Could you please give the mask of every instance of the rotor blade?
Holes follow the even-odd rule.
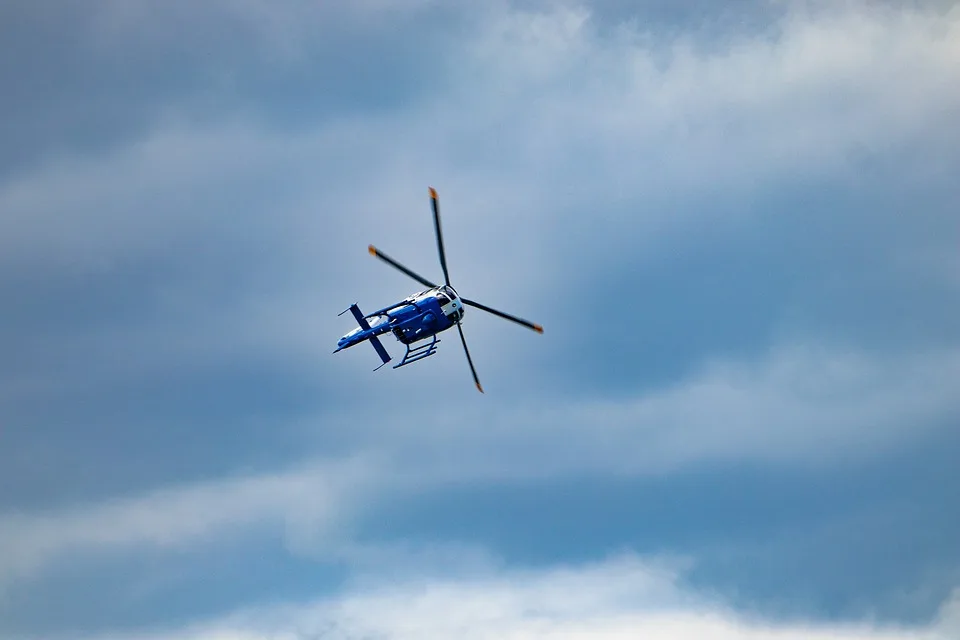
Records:
[[[484,392],[480,383],[468,349],[463,331],[460,322],[457,322],[457,325],[463,345],[466,356],[477,388],[482,393]]]
[[[543,333],[543,329],[541,325],[522,319],[486,306],[477,302],[463,298],[460,299],[464,304],[469,305],[488,312],[503,318],[517,323],[527,327],[541,334]]]
[[[378,250],[371,244],[368,249],[370,254],[384,261],[407,275],[427,287],[432,288],[437,286],[399,263]]]
[[[450,286],[450,280],[447,267],[443,242],[440,219],[438,199],[437,193],[435,189],[431,187],[429,189],[434,217],[440,262],[444,275],[446,285]]]

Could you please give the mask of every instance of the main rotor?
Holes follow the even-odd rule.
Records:
[[[445,285],[452,288],[445,253],[440,218],[439,205],[437,193],[433,187],[429,187],[440,264],[443,272]],[[529,328],[542,335],[543,329],[541,325],[523,319],[460,296],[460,300],[464,304],[487,312],[502,318]],[[372,244],[368,247],[370,254],[378,258],[429,288],[435,288],[439,286],[416,273],[378,250]],[[456,323],[467,360],[477,389],[482,393],[483,391],[467,345],[459,318]]]

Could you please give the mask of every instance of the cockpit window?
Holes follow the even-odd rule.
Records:
[[[463,316],[464,312],[462,305],[457,300],[457,295],[451,287],[445,285],[436,289],[434,293],[438,303],[442,307],[452,307],[446,310],[445,315],[451,320],[455,322],[460,320]]]

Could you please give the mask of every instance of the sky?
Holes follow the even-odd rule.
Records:
[[[948,640],[960,637],[960,258],[960,127],[960,5],[937,1],[488,0],[226,1],[60,0],[0,6],[0,639],[145,640],[536,638],[779,640]],[[419,290],[418,284],[367,255],[370,243],[430,279],[441,279],[427,188],[438,189],[450,275],[461,295],[543,324],[543,336],[472,308],[462,323],[485,394],[477,393],[456,335],[444,334],[435,357],[394,371],[364,345],[333,355],[337,339],[354,328],[347,306],[373,311]],[[383,343],[396,360],[403,347],[389,336]]]

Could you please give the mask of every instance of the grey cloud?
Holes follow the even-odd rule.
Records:
[[[510,411],[485,410],[452,423],[443,412],[428,415],[396,432],[397,420],[377,418],[376,411],[351,410],[348,421],[331,414],[318,417],[339,429],[351,425],[352,451],[371,451],[377,455],[354,464],[313,466],[151,493],[119,502],[0,519],[0,531],[12,553],[0,570],[10,576],[33,572],[69,549],[188,545],[219,530],[280,517],[327,499],[337,508],[349,501],[350,511],[335,518],[343,525],[362,512],[373,494],[398,499],[450,483],[532,481],[581,475],[648,476],[720,461],[787,463],[800,468],[830,467],[887,451],[923,425],[932,432],[940,421],[955,418],[956,408],[950,392],[956,361],[899,363],[896,370],[833,355],[809,358],[800,353],[778,358],[753,371],[721,364],[679,389],[627,403],[558,404],[552,411],[530,406]],[[304,545],[316,538],[308,525]]]
[[[943,429],[866,460],[847,455],[841,465],[819,464],[813,473],[796,473],[766,463],[706,462],[667,476],[614,477],[597,472],[523,483],[449,483],[402,501],[386,501],[363,517],[361,529],[376,539],[455,539],[488,546],[504,557],[504,562],[543,566],[569,559],[590,560],[598,549],[630,548],[645,554],[693,555],[697,558],[686,577],[695,587],[706,589],[738,607],[782,619],[801,620],[816,617],[850,621],[865,618],[916,623],[928,622],[956,584],[958,574],[957,553],[954,543],[960,523],[956,509],[952,459],[958,438],[945,423]],[[824,437],[824,451],[833,445]]]
[[[8,323],[7,393],[34,393],[31,382],[54,370],[68,375],[59,384],[95,395],[109,389],[118,376],[155,385],[158,378],[192,380],[191,369],[242,349],[251,364],[270,360],[312,376],[329,350],[322,337],[343,332],[333,313],[352,301],[361,282],[365,300],[388,301],[407,293],[403,280],[368,261],[362,249],[371,239],[419,269],[435,261],[421,183],[440,186],[457,276],[473,297],[526,314],[539,310],[553,342],[530,344],[530,337],[471,316],[470,340],[496,346],[505,360],[477,348],[480,371],[495,380],[519,374],[538,392],[636,388],[646,380],[655,388],[689,375],[715,350],[756,356],[780,340],[785,329],[821,332],[840,325],[834,312],[845,304],[852,318],[842,338],[855,341],[879,325],[874,346],[904,339],[916,317],[948,318],[953,299],[934,287],[926,298],[912,298],[917,315],[888,313],[917,281],[907,272],[893,297],[883,251],[865,263],[847,250],[869,237],[857,224],[882,229],[884,251],[905,237],[916,243],[910,251],[927,250],[950,215],[927,206],[905,221],[899,209],[868,208],[889,193],[853,203],[869,212],[845,217],[838,235],[836,196],[823,195],[818,234],[803,206],[789,208],[774,196],[746,213],[738,210],[753,169],[772,156],[769,191],[783,185],[806,195],[811,184],[794,170],[824,174],[815,160],[826,157],[850,174],[844,150],[873,130],[846,131],[848,116],[822,120],[820,107],[787,110],[793,120],[822,132],[817,146],[794,137],[785,153],[762,131],[741,139],[718,137],[719,131],[673,142],[669,169],[656,169],[660,154],[644,150],[644,143],[667,138],[659,126],[670,126],[671,106],[680,105],[704,127],[729,99],[770,122],[799,90],[790,85],[734,84],[718,97],[720,82],[744,73],[774,78],[779,67],[809,74],[811,104],[862,64],[866,80],[857,104],[879,101],[873,117],[893,139],[916,134],[918,124],[897,114],[876,63],[853,56],[821,86],[812,71],[827,55],[781,64],[769,42],[750,46],[774,71],[743,54],[682,59],[664,73],[644,65],[646,50],[594,42],[590,30],[540,15],[541,43],[520,49],[515,41],[477,36],[459,57],[488,52],[488,69],[504,69],[501,86],[519,87],[542,68],[567,80],[584,79],[566,70],[573,51],[600,51],[590,58],[598,70],[613,69],[624,51],[635,56],[642,71],[626,100],[610,102],[598,84],[579,97],[561,84],[552,87],[561,113],[587,114],[564,147],[556,114],[523,105],[512,111],[517,132],[536,120],[504,167],[488,152],[499,133],[477,151],[464,143],[505,127],[503,95],[483,102],[483,92],[467,88],[398,129],[394,120],[332,121],[309,135],[248,130],[236,119],[210,129],[170,126],[133,147],[86,162],[62,162],[6,184],[3,194],[5,224],[6,298],[23,301]],[[924,41],[933,21],[922,14],[917,29],[902,36],[919,47],[883,53],[893,61],[916,66],[916,89],[937,85],[949,65],[938,57],[948,39]],[[611,341],[592,311],[577,303],[590,286],[599,298],[621,296],[632,337]],[[842,30],[822,17],[811,26],[796,20],[785,50],[803,53],[805,38],[839,46]],[[630,374],[609,375],[610,355],[615,349]],[[450,352],[442,372],[465,373],[458,354]],[[954,339],[950,325],[912,335]],[[873,25],[892,34],[897,22],[880,12]],[[731,186],[709,169],[738,166]],[[511,16],[506,25],[520,34],[532,16]],[[449,108],[471,103],[477,111],[466,122]],[[918,101],[909,111],[923,122],[932,103]],[[365,366],[351,353],[336,361],[342,367]],[[801,239],[792,253],[766,244]],[[463,170],[452,171],[444,161],[473,158]],[[898,177],[892,167],[871,177],[888,183]],[[13,397],[6,420],[24,422]],[[828,278],[839,272],[846,281],[831,294]],[[853,300],[872,286],[878,292],[864,305]],[[948,104],[956,97],[950,85],[941,86]],[[653,108],[652,95],[666,101],[666,110]],[[840,53],[861,50],[855,37]],[[677,193],[683,184],[698,185],[687,195]],[[511,260],[492,260],[497,251],[507,251]],[[523,364],[532,355],[547,367]],[[704,100],[689,99],[701,84]],[[550,46],[560,62],[544,56]]]
[[[431,85],[432,74],[417,72],[433,58],[456,25],[456,14],[441,7],[409,7],[387,11],[375,4],[354,3],[349,10],[336,11],[314,3],[294,2],[267,8],[255,2],[162,3],[100,1],[95,3],[62,2],[54,6],[9,5],[0,21],[5,65],[0,71],[0,83],[8,89],[2,108],[0,175],[14,175],[60,154],[99,154],[135,140],[172,114],[210,125],[233,113],[246,113],[284,129],[341,113],[374,113],[406,104]]]
[[[312,539],[334,534],[349,518],[349,512],[371,472],[366,461],[345,459],[334,463],[320,461],[284,473],[232,478],[156,491],[136,497],[116,498],[91,508],[69,508],[52,513],[8,514],[0,522],[0,540],[7,551],[0,566],[3,586],[43,570],[50,561],[58,556],[85,550],[111,549],[117,551],[138,546],[174,549],[215,538],[224,529],[256,523],[281,521],[287,523],[292,545],[296,546],[298,537],[305,535]]]
[[[2,505],[64,514],[75,501],[98,505],[118,491],[140,496],[157,486],[285,467],[302,455],[342,455],[373,444],[405,464],[396,472],[417,487],[417,471],[441,481],[612,471],[747,457],[817,460],[817,439],[837,437],[841,451],[873,456],[919,433],[938,433],[957,411],[949,386],[955,367],[957,291],[950,239],[956,198],[957,14],[854,4],[802,13],[739,31],[707,48],[689,29],[676,35],[642,20],[614,29],[624,6],[522,13],[419,5],[364,22],[374,2],[332,17],[312,2],[306,13],[264,14],[262,4],[168,5],[144,15],[146,4],[117,3],[91,14],[0,21],[6,25],[43,24],[45,37],[2,39],[37,62],[35,78],[57,78],[68,60],[79,66],[69,79],[25,85],[4,120],[8,167],[0,184],[0,294],[16,306],[0,318],[0,421],[4,426]],[[373,354],[358,349],[331,357],[332,344],[351,324],[334,315],[356,300],[365,309],[402,297],[416,287],[365,255],[369,241],[430,275],[438,272],[426,198],[427,184],[439,188],[453,272],[463,294],[530,317],[548,328],[538,337],[473,313],[466,333],[490,395],[477,398],[455,339],[445,340],[439,357],[411,371],[370,373]],[[785,344],[820,348],[796,377],[776,378]],[[427,389],[441,407],[423,420],[408,417]],[[823,379],[836,385],[812,400],[796,388]],[[828,368],[838,353],[852,354],[855,375]],[[368,57],[341,65],[344,44],[365,48]],[[39,49],[70,18],[73,37]],[[329,18],[345,29],[339,36],[315,28]],[[677,426],[638,433],[636,423]]]
[[[332,121],[311,134],[250,131],[235,119],[213,130],[172,126],[130,148],[87,162],[62,162],[5,184],[3,224],[8,298],[26,301],[11,321],[8,348],[19,357],[7,370],[8,389],[31,389],[30,379],[58,370],[70,374],[58,384],[94,391],[118,378],[150,380],[148,373],[188,378],[199,361],[242,350],[255,362],[272,353],[291,367],[329,356],[322,336],[338,336],[342,328],[333,314],[352,302],[360,282],[366,299],[388,301],[408,292],[398,277],[369,262],[361,249],[372,239],[418,268],[435,262],[423,190],[409,185],[434,183],[442,189],[450,246],[459,248],[454,268],[464,288],[476,297],[538,318],[556,338],[550,346],[471,317],[471,339],[486,345],[502,338],[503,363],[478,348],[481,371],[503,379],[512,371],[544,395],[556,383],[571,393],[578,368],[524,365],[526,357],[572,357],[596,380],[594,389],[649,377],[661,386],[691,373],[713,349],[739,353],[758,335],[767,345],[778,340],[790,313],[833,307],[817,282],[851,264],[840,260],[847,248],[838,243],[818,278],[792,276],[793,300],[776,291],[780,282],[762,278],[778,269],[801,273],[798,265],[777,266],[775,258],[784,255],[765,246],[766,233],[780,240],[806,233],[803,211],[736,211],[751,183],[769,176],[771,188],[809,189],[809,173],[819,177],[840,166],[848,177],[845,150],[874,130],[876,122],[893,141],[915,135],[923,148],[930,134],[913,121],[937,124],[926,117],[944,102],[913,102],[908,119],[898,112],[897,91],[879,82],[881,61],[856,56],[870,39],[842,41],[843,30],[822,17],[810,25],[796,19],[784,51],[803,54],[805,42],[824,42],[841,49],[841,69],[820,84],[814,70],[832,60],[819,50],[781,65],[777,48],[763,41],[742,52],[714,58],[681,57],[674,67],[661,74],[646,61],[644,50],[593,41],[576,16],[506,16],[507,32],[522,33],[536,19],[540,41],[525,48],[501,35],[475,37],[458,56],[501,70],[501,87],[518,88],[515,129],[506,128],[504,96],[481,101],[484,93],[470,87],[412,118],[409,127],[396,128],[396,120]],[[808,124],[818,135],[789,137],[785,152],[763,131],[730,139],[711,129],[665,148],[679,155],[657,170],[660,153],[645,151],[644,144],[671,139],[669,115],[682,105],[694,122],[706,127],[728,100],[769,123],[799,92],[814,106],[787,109],[791,124]],[[576,96],[561,83],[552,86],[560,114],[595,115],[579,121],[570,141],[556,135],[564,121],[556,113],[526,106],[523,81],[558,75],[562,79],[584,81],[566,67],[577,51],[600,52],[585,59],[598,70],[623,68],[613,64],[626,52],[634,55],[641,72],[623,101],[611,101],[599,84]],[[947,105],[957,97],[951,86],[943,84],[950,39],[925,40],[939,23],[925,13],[901,37],[908,44],[882,55],[916,70],[913,91],[940,85]],[[625,345],[591,337],[601,322],[569,296],[595,285],[599,300],[617,294],[637,302],[623,308],[622,317],[640,319],[629,326],[641,336]],[[883,224],[887,246],[900,237],[917,241],[910,251],[924,251],[949,215],[947,211],[922,212],[905,221],[895,209],[859,220]],[[848,132],[849,114],[826,120],[817,100],[862,67],[865,80],[855,104],[879,104],[864,126]],[[472,161],[458,171],[443,165],[471,157],[465,142],[488,135],[490,143],[533,122],[507,163],[482,146]],[[715,90],[725,79],[746,76],[775,78],[782,65],[812,86],[808,96],[791,84],[732,85],[718,98]],[[697,318],[728,301],[717,290],[736,290],[725,320],[728,335],[711,343]],[[722,248],[710,244],[716,233],[686,247],[712,258],[690,266],[669,257],[705,224],[725,233]],[[804,268],[816,267],[824,236],[813,232],[795,251]],[[885,314],[889,273],[874,270],[884,254],[861,273],[876,277],[875,313]],[[614,347],[638,364],[629,376],[602,375]],[[667,334],[657,309],[676,300],[678,289],[690,304],[664,307],[679,330]],[[895,33],[898,23],[888,13],[869,14],[880,32]],[[848,282],[833,295],[851,300],[849,290],[865,291],[870,278]],[[698,290],[689,281],[717,273],[723,286]],[[952,298],[918,306],[948,318]],[[737,225],[759,224],[747,247],[739,244]],[[842,238],[854,244],[864,237],[849,216]],[[440,368],[462,373],[463,364],[453,352]],[[476,116],[464,120],[452,107],[474,106]],[[906,334],[894,323],[878,343]],[[359,359],[340,357],[337,366],[361,368]],[[633,254],[655,267],[639,275]],[[596,284],[629,272],[610,290]],[[89,323],[92,334],[78,340],[77,327]],[[895,180],[894,170],[874,175],[875,180]],[[96,319],[104,304],[113,321]],[[953,338],[949,325],[938,330],[946,341]],[[656,356],[645,344],[667,344]],[[687,196],[677,194],[684,185],[698,184]],[[416,373],[417,380],[436,381],[432,373]],[[826,313],[818,331],[835,319]],[[500,250],[511,260],[492,260]],[[916,280],[905,274],[904,289]]]

